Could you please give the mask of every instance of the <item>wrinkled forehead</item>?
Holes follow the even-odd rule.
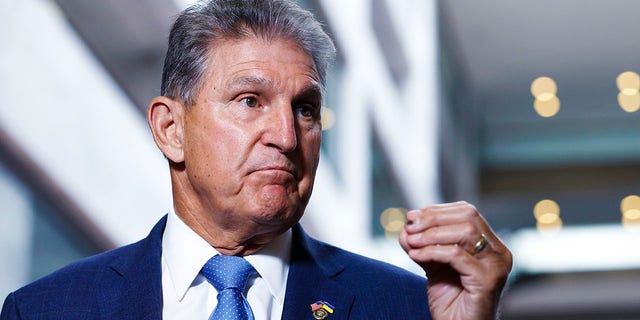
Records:
[[[258,66],[272,64],[276,65],[280,64],[282,70],[298,65],[303,67],[298,69],[309,79],[308,87],[315,87],[321,95],[324,91],[314,59],[296,40],[290,37],[261,37],[251,33],[241,36],[220,38],[210,42],[205,59],[205,74],[216,76],[213,68],[226,69],[250,69]],[[246,76],[227,80],[239,85],[262,85],[267,80],[256,77]]]

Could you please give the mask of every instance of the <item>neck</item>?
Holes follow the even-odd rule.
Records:
[[[236,223],[225,221],[224,216],[220,217],[219,214],[213,213],[202,214],[202,211],[196,209],[180,201],[176,201],[173,206],[177,216],[189,227],[219,252],[225,255],[230,255],[243,256],[252,254],[259,251],[265,246],[289,228],[287,227],[271,231],[264,230],[259,225],[252,223]],[[225,223],[217,223],[216,220],[223,220]]]

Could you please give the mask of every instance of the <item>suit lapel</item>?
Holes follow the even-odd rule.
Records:
[[[106,318],[119,319],[162,319],[162,309],[163,305],[162,296],[161,253],[162,248],[161,241],[166,224],[166,215],[153,228],[148,237],[133,245],[135,247],[131,255],[123,256],[111,264],[111,269],[120,276],[122,283],[117,302],[106,307],[110,309],[106,314],[112,314]]]
[[[291,260],[282,319],[314,319],[310,305],[317,301],[326,301],[334,307],[334,312],[328,316],[326,320],[335,320],[348,319],[354,296],[349,288],[335,279],[344,269],[343,265],[332,256],[325,245],[307,236],[298,224],[293,229]],[[102,314],[109,319],[162,319],[162,307],[161,242],[166,223],[166,215],[154,227],[148,237],[133,245],[131,254],[121,257],[110,265],[114,275],[113,281],[121,284],[108,284],[103,294],[113,298]]]
[[[291,260],[282,319],[314,319],[311,310],[311,304],[321,300],[326,301],[334,307],[334,312],[325,319],[329,320],[348,319],[351,306],[354,299],[353,293],[345,286],[334,279],[345,267],[339,262],[333,261],[332,256],[328,255],[323,245],[307,236],[298,224],[293,230],[293,236]]]

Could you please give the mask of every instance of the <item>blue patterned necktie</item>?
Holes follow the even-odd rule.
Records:
[[[243,293],[247,280],[257,271],[244,258],[235,256],[216,255],[207,261],[201,272],[214,287],[218,292],[217,298],[219,302],[208,320],[253,320],[254,318],[252,311]]]

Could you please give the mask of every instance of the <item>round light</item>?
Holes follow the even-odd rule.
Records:
[[[536,224],[538,229],[545,228],[557,228],[562,226],[563,224],[562,219],[558,218],[556,219],[555,219],[550,223],[545,223],[539,222]]]
[[[628,210],[623,213],[623,217],[628,220],[632,220],[640,222],[640,210],[638,209],[631,209],[629,210]]]
[[[548,77],[539,77],[532,82],[530,90],[533,96],[538,99],[544,100],[544,98],[539,96],[547,94],[555,96],[557,92],[557,86],[554,80]]]
[[[558,214],[554,213],[547,212],[547,213],[542,214],[537,220],[539,224],[544,225],[553,225],[560,219]]]
[[[554,201],[549,199],[545,199],[538,202],[534,207],[533,212],[535,217],[538,221],[545,215],[551,214],[559,217],[560,212],[560,208],[558,204]]]
[[[616,83],[620,91],[624,91],[626,89],[636,89],[636,90],[640,89],[640,76],[635,72],[631,71],[627,71],[620,74],[616,79]]]
[[[632,95],[625,94],[632,89],[626,89],[626,91],[621,91],[618,95],[618,102],[620,106],[624,111],[629,112],[634,112],[640,109],[640,94],[637,89]]]
[[[404,226],[406,219],[406,214],[407,210],[403,208],[388,208],[382,212],[380,218],[380,222],[383,228],[388,232],[397,232],[401,231]]]
[[[322,108],[321,122],[322,126],[322,130],[325,131],[330,129],[334,126],[335,122],[335,114],[333,110],[327,107]]]
[[[542,93],[536,97],[536,101],[537,100],[545,102],[551,100],[555,98],[557,99],[557,98],[554,94],[548,93]]]
[[[388,223],[385,228],[386,231],[392,233],[399,233],[403,229],[405,224],[404,221],[398,220],[393,220]]]
[[[536,99],[534,102],[534,109],[540,116],[545,117],[551,117],[555,115],[559,112],[560,107],[560,103],[559,99],[554,95],[551,99],[545,100]]]
[[[640,210],[640,196],[636,195],[628,195],[630,196],[626,196],[621,202],[620,205],[620,209],[623,215],[628,211],[631,210]]]

